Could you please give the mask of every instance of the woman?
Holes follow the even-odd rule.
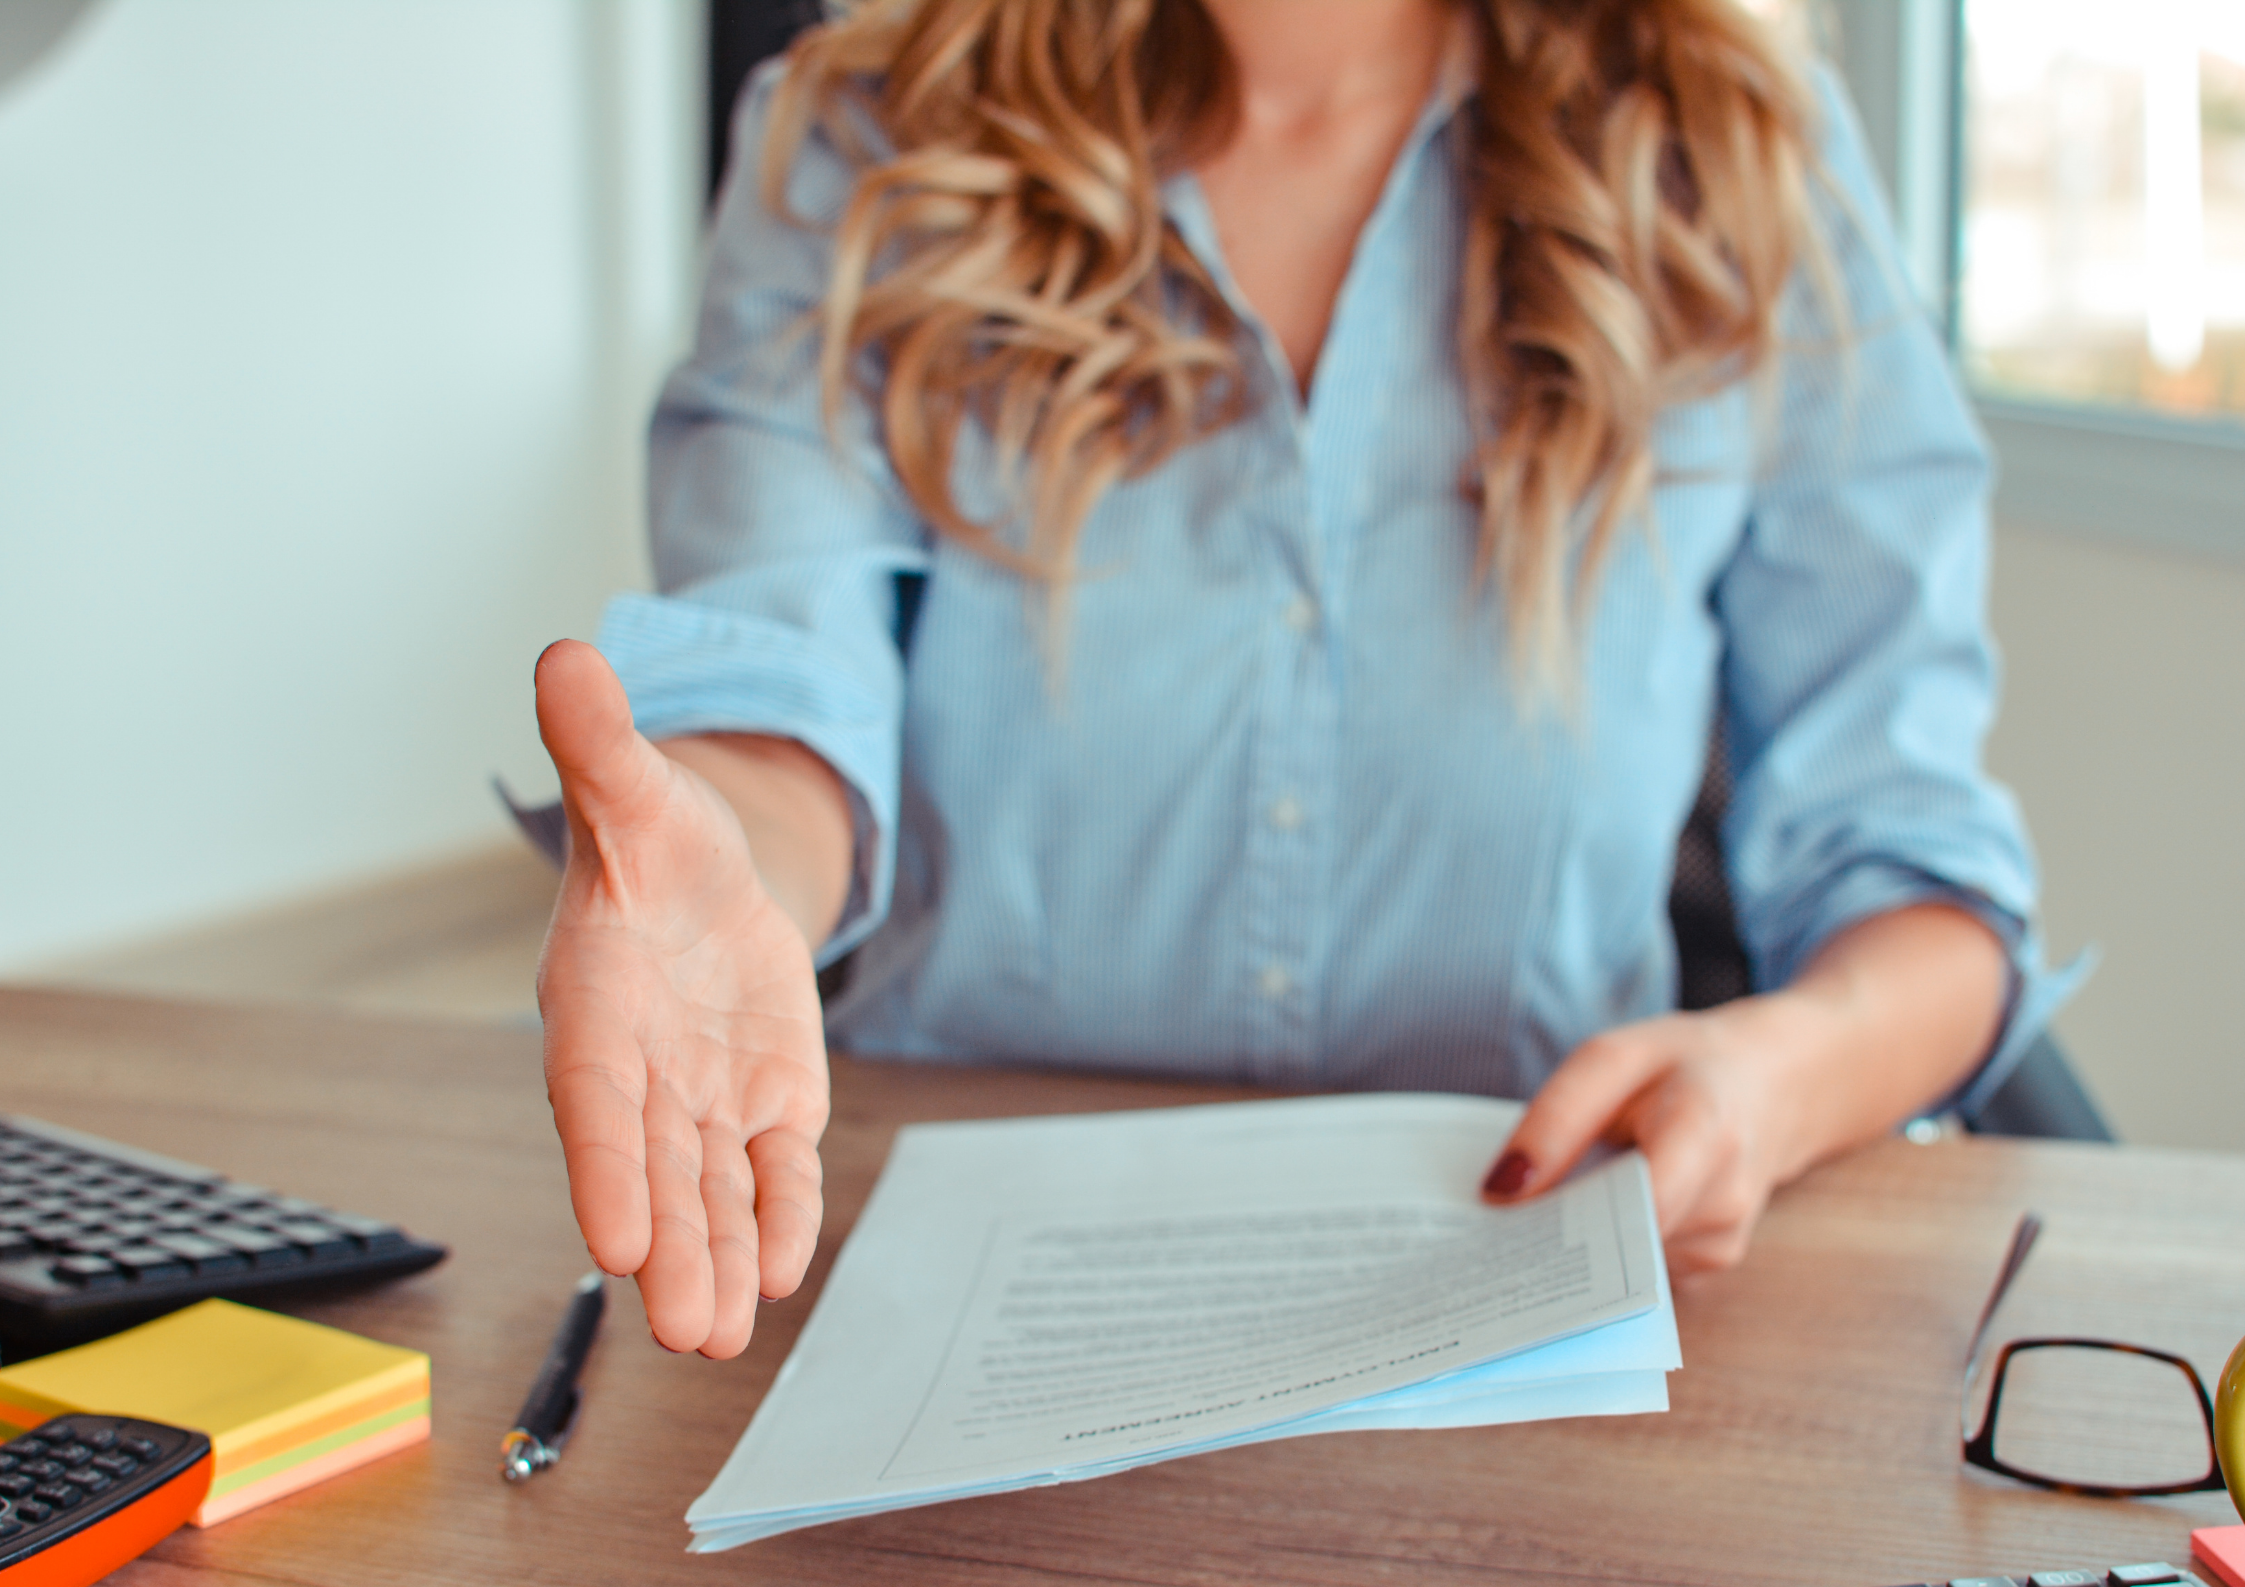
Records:
[[[743,1348],[757,1299],[791,1292],[815,1244],[827,1081],[814,966],[855,948],[849,989],[823,1022],[858,1051],[1067,1062],[1298,1085],[1442,1087],[1534,1096],[1484,1188],[1496,1200],[1535,1194],[1602,1138],[1642,1147],[1674,1266],[1734,1263],[1772,1187],[1999,1072],[2050,1002],[2031,947],[2032,869],[2012,807],[1976,764],[1994,688],[1982,619],[1985,459],[1936,345],[1896,284],[1892,249],[1849,122],[1731,0],[877,0],[814,36],[746,97],[696,354],[667,389],[653,437],[657,597],[617,602],[594,649],[562,643],[539,663],[539,722],[563,779],[574,846],[541,972],[550,1086],[580,1222],[602,1267],[638,1274],[657,1339],[719,1357]],[[1718,710],[1736,775],[1728,863],[1760,994],[1703,1014],[1675,1014],[1668,871]]]

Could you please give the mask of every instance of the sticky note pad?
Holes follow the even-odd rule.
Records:
[[[131,1415],[204,1431],[213,1441],[214,1472],[209,1495],[192,1521],[208,1525],[429,1436],[429,1364],[426,1355],[327,1327],[220,1300],[210,1300],[97,1342],[0,1369],[0,1433],[25,1430],[55,1416],[79,1411]]]
[[[2230,1587],[2245,1587],[2245,1525],[2197,1529],[2191,1534],[2194,1555],[2207,1571]]]

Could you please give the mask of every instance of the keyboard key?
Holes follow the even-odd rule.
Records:
[[[278,1225],[276,1231],[316,1261],[353,1254],[354,1247],[349,1237],[326,1223],[301,1220]]]
[[[216,1241],[197,1234],[159,1235],[149,1242],[190,1262],[197,1273],[221,1273],[245,1270],[250,1264],[247,1257]]]
[[[213,1225],[208,1232],[210,1237],[220,1241],[249,1260],[253,1266],[260,1268],[290,1265],[305,1260],[304,1254],[281,1235],[243,1225]]]
[[[381,1251],[401,1247],[407,1242],[402,1229],[380,1220],[341,1213],[329,1213],[325,1221],[351,1237],[361,1248],[371,1251]]]
[[[131,1277],[142,1282],[186,1276],[192,1271],[188,1263],[170,1252],[156,1246],[145,1245],[125,1248],[112,1253],[108,1258]]]
[[[2111,1587],[2152,1587],[2156,1584],[2177,1582],[2181,1574],[2176,1568],[2163,1562],[2113,1567],[2105,1577]]]

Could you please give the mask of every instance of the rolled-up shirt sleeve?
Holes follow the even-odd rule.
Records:
[[[1723,833],[1740,928],[1760,988],[1786,985],[1833,934],[1859,920],[1918,902],[1949,901],[1975,913],[2003,939],[2015,972],[2005,1025],[1982,1067],[1951,1102],[1968,1110],[1995,1090],[2081,974],[2046,971],[2033,925],[2037,874],[2013,797],[1982,770],[1980,748],[1996,707],[1997,661],[1987,628],[1989,454],[1931,327],[1909,290],[1851,113],[1826,81],[1825,227],[1844,316],[1819,307],[1813,285],[1798,292],[1775,405],[1776,430],[1740,548],[1713,592],[1728,638],[1724,700],[1735,792]]]
[[[597,642],[629,693],[638,729],[651,739],[722,731],[789,737],[821,755],[845,783],[854,825],[853,873],[842,918],[818,956],[822,965],[848,951],[879,925],[890,898],[899,792],[904,670],[898,629],[900,580],[926,572],[926,533],[895,487],[864,404],[852,399],[831,432],[821,416],[812,314],[824,292],[831,258],[826,227],[848,194],[851,166],[815,133],[790,172],[788,201],[808,225],[775,214],[763,203],[758,166],[779,66],[754,78],[735,119],[734,159],[713,232],[705,295],[694,354],[666,383],[653,424],[650,449],[650,523],[658,594],[619,596],[607,609]]]

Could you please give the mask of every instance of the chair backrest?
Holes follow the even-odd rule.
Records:
[[[1731,793],[1727,747],[1719,720],[1711,737],[1702,784],[1679,841],[1668,907],[1678,958],[1678,1007],[1700,1011],[1745,995],[1752,990],[1750,963],[1737,932],[1721,839],[1721,824]]]

